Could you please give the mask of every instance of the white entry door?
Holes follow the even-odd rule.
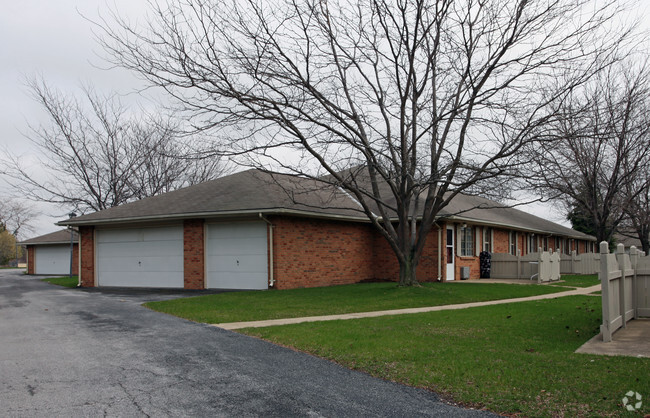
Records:
[[[229,222],[208,224],[206,242],[206,279],[208,288],[231,289],[248,289],[257,290],[268,289],[267,225],[263,222]]]
[[[448,226],[446,230],[446,280],[451,281],[455,280],[455,249],[454,240],[455,234],[453,226]]]
[[[34,255],[35,269],[35,274],[70,274],[70,263],[71,259],[70,254],[70,245],[42,245],[40,246],[34,246],[35,251]]]
[[[184,280],[183,225],[161,227],[97,230],[96,237],[97,286],[144,287],[161,287],[184,288]]]

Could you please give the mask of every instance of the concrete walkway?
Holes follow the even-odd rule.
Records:
[[[254,328],[310,322],[353,319],[393,315],[408,314],[431,312],[447,310],[454,310],[485,306],[550,299],[567,296],[580,295],[586,295],[600,290],[600,284],[585,288],[579,288],[562,292],[518,298],[448,305],[378,311],[307,317],[293,318],[287,318],[271,320],[254,321],[213,324],[212,325],[223,329],[232,330],[244,328]]]
[[[636,319],[628,322],[625,328],[620,329],[614,333],[612,342],[604,342],[601,333],[594,337],[578,349],[576,353],[618,356],[626,356],[650,358],[650,319]]]

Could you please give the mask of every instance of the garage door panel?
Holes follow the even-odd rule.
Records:
[[[181,224],[176,226],[106,230],[97,230],[97,268],[98,286],[149,287],[183,287],[184,283],[183,270],[184,266],[183,247],[183,232]]]
[[[178,287],[178,283],[176,279],[168,275],[155,272],[119,272],[119,275],[111,279],[110,284],[104,286],[129,287],[159,287],[163,288],[167,287],[174,288]],[[151,285],[150,283],[155,283],[155,285]]]
[[[230,289],[257,290],[267,289],[267,286],[260,287],[259,283],[252,281],[249,273],[230,272],[227,277],[225,276],[215,277],[211,282],[211,287],[217,289]]]
[[[234,223],[208,224],[207,228],[206,255],[207,285],[211,288],[242,289],[268,289],[267,226],[262,222],[240,222]]]
[[[214,228],[210,228],[210,239],[255,238],[266,238],[266,228],[264,223],[258,222],[251,222],[249,223],[215,224],[209,225]]]
[[[133,242],[156,241],[175,241],[183,238],[183,234],[181,226],[176,228],[154,228],[132,229],[101,230],[101,234],[98,238],[97,243],[120,243]]]
[[[119,272],[128,272],[130,271],[143,273],[148,272],[183,272],[183,257],[144,257],[137,259],[126,259],[119,257],[107,257],[98,262],[98,268],[102,273]]]
[[[70,274],[70,246],[51,246],[45,245],[41,246],[35,247],[35,274]]]
[[[255,255],[243,255],[235,256],[226,255],[222,256],[212,256],[211,271],[214,272],[220,271],[229,272],[260,272],[265,273],[267,268],[266,258],[262,258]]]
[[[130,258],[153,257],[164,255],[179,255],[175,253],[179,247],[178,242],[174,241],[156,241],[154,242],[132,242],[116,243],[114,242],[101,244],[102,257],[123,257]]]
[[[258,246],[250,246],[251,238],[234,238],[232,239],[210,239],[208,247],[208,256],[231,255],[235,256],[241,254],[242,254],[242,248],[246,248],[245,253],[247,254],[262,255],[266,255],[266,248],[258,244]]]

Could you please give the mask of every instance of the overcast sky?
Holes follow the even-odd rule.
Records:
[[[126,94],[132,91],[139,85],[139,81],[132,75],[123,70],[105,70],[106,65],[99,56],[102,52],[93,39],[92,26],[83,16],[95,21],[100,14],[106,15],[109,7],[132,20],[141,20],[145,17],[146,2],[142,0],[113,0],[109,2],[102,0],[26,0],[16,1],[2,0],[2,12],[0,16],[0,141],[0,149],[7,147],[17,153],[29,156],[33,152],[23,134],[26,130],[27,122],[36,125],[45,118],[43,112],[28,94],[24,81],[28,77],[42,76],[47,83],[67,93],[77,93],[80,83],[92,83],[98,91],[105,93],[115,91]],[[30,203],[36,207],[39,215],[34,224],[35,230],[27,236],[18,237],[24,239],[57,230],[55,222],[67,217],[65,209],[51,205]],[[547,205],[537,205],[527,210],[545,218],[566,224],[562,216]],[[647,16],[648,0],[642,0],[643,10],[639,10],[640,16]],[[0,185],[0,198],[6,196],[6,186]]]

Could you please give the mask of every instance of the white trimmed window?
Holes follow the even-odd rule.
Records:
[[[512,255],[517,255],[517,233],[514,231],[510,231],[509,234],[509,253]]]
[[[494,246],[492,245],[493,239],[493,229],[490,227],[484,227],[483,232],[483,251],[486,251],[491,253],[493,251],[492,247]]]
[[[532,253],[537,252],[537,236],[534,234],[528,234],[528,240],[527,253]]]
[[[461,226],[460,231],[460,238],[459,242],[460,248],[460,256],[474,256],[473,235],[473,228],[470,226]]]

